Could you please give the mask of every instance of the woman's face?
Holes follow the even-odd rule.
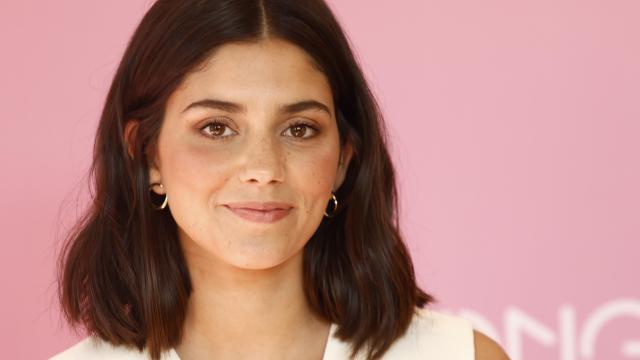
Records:
[[[168,195],[168,208],[179,227],[180,240],[184,247],[217,262],[248,269],[264,269],[283,263],[301,250],[320,224],[332,194],[341,184],[351,156],[351,147],[347,144],[341,154],[332,94],[327,78],[312,66],[311,60],[303,50],[283,40],[274,39],[255,44],[225,44],[215,52],[202,70],[189,74],[183,83],[169,98],[159,137],[155,164],[149,168],[151,182],[162,182],[164,188],[154,187],[155,193]],[[243,210],[230,207],[256,206],[245,202],[280,202],[291,208],[277,221],[268,221],[269,216],[254,211],[244,211],[259,217],[267,217],[267,222],[251,220],[239,215]]]

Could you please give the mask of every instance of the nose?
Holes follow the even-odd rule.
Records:
[[[265,135],[256,140],[248,142],[244,156],[244,161],[243,166],[239,174],[239,179],[243,182],[249,182],[261,184],[269,184],[273,182],[282,182],[284,179],[284,167],[285,161],[284,156],[285,154],[277,140]]]

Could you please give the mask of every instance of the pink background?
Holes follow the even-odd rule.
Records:
[[[402,227],[416,263],[420,284],[443,301],[437,308],[466,317],[504,346],[513,359],[640,359],[640,159],[640,1],[413,1],[336,0],[329,2],[342,21],[387,118],[393,136],[392,152],[399,172]],[[3,290],[0,329],[6,359],[43,359],[66,348],[81,339],[62,325],[55,300],[54,261],[59,241],[86,201],[86,178],[97,120],[112,76],[129,37],[151,2],[139,0],[108,2],[72,0],[46,1],[25,0],[0,2],[0,102],[1,220],[4,233],[0,261]]]

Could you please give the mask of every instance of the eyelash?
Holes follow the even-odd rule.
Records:
[[[288,127],[287,130],[297,126],[305,126],[310,129],[314,132],[311,136],[302,137],[290,136],[299,140],[303,140],[312,138],[316,136],[319,130],[317,127],[310,123],[301,120],[297,120]],[[201,127],[200,128],[200,134],[207,128],[214,125],[221,125],[229,128],[229,124],[223,120],[214,120],[208,122]],[[206,134],[202,136],[204,136],[216,140],[220,140],[224,141],[231,137],[231,135],[216,135]]]

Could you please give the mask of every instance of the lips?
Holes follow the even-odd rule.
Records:
[[[242,218],[253,222],[264,223],[273,223],[287,216],[293,207],[289,203],[275,202],[246,202],[242,203],[233,203],[225,204],[225,207],[230,210],[235,214]]]
[[[284,209],[288,209],[292,207],[292,205],[287,203],[281,202],[237,202],[233,203],[224,204],[230,208],[237,209],[264,210],[262,211],[269,210]]]

